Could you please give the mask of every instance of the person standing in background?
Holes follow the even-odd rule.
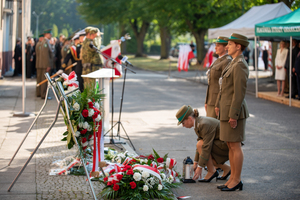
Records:
[[[22,55],[21,40],[19,37],[16,41],[16,46],[15,46],[13,59],[15,60],[15,63],[14,76],[17,76],[22,74]]]
[[[37,83],[41,82],[44,79],[42,79],[44,75],[40,73],[39,74],[41,67],[42,69],[42,62],[41,64],[42,60],[41,62],[42,59],[40,55],[41,55],[42,42],[44,39],[44,34],[40,34],[39,37],[38,41],[35,48],[36,56],[36,73]],[[36,97],[41,97],[41,91],[40,86],[36,88]]]
[[[41,44],[40,59],[40,67],[38,70],[39,76],[42,77],[41,80],[42,81],[46,79],[44,75],[47,71],[50,74],[53,67],[54,51],[51,46],[50,41],[52,34],[51,29],[49,29],[44,31],[44,39]],[[43,85],[39,86],[41,91],[40,90],[41,98],[44,99],[45,99],[46,92],[47,88],[47,84],[41,84]]]
[[[292,42],[292,72],[291,91],[291,98],[296,98],[297,93],[297,84],[295,72],[294,66],[296,58],[298,54],[299,50],[297,42],[297,40],[293,39]],[[288,51],[286,62],[284,67],[285,67],[287,75],[288,84],[289,84],[290,72],[290,52]],[[289,98],[289,96],[286,96],[286,98]]]
[[[26,46],[26,78],[31,78],[32,76],[32,70],[33,54],[33,47],[34,43],[32,39],[33,38],[28,38],[28,40]]]
[[[263,56],[262,54],[265,69],[264,71],[267,71],[268,69],[268,55],[269,57],[268,51],[265,45],[263,52]]]
[[[249,47],[246,47],[246,48],[243,52],[244,57],[248,65],[249,65],[249,57],[250,51]]]

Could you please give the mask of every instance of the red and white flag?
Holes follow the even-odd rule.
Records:
[[[189,62],[188,61],[193,58],[195,57],[195,56],[190,46],[191,45],[180,45],[179,48],[178,66],[177,64],[178,69],[179,73],[181,70],[188,71],[189,66]]]
[[[114,64],[115,74],[115,75],[122,76],[122,70],[121,61],[118,57],[118,55],[122,55],[121,54],[120,46],[121,40],[112,40],[109,45],[108,45],[102,49],[101,50],[104,63],[103,66],[105,68],[112,68],[112,61],[109,59],[107,58],[111,58],[115,59],[118,63]]]
[[[268,42],[269,46],[268,51],[268,70],[270,68],[271,71],[273,71],[272,54],[272,43],[270,42]]]
[[[203,66],[207,68],[210,67],[214,60],[213,54],[215,50],[215,45],[213,42],[209,48],[207,53],[206,54],[204,61],[204,65]]]

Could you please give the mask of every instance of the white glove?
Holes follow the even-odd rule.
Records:
[[[60,75],[64,72],[61,68],[60,70],[58,70],[56,74]]]

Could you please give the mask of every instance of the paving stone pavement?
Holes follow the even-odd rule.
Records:
[[[66,130],[66,126],[64,122],[62,114],[60,114],[54,126],[40,147],[35,156],[36,162],[36,173],[37,195],[37,200],[48,199],[94,199],[88,183],[86,180],[86,176],[62,175],[50,176],[49,173],[51,163],[57,160],[63,159],[66,157],[76,155],[77,149],[76,147],[69,150],[66,146],[66,142],[60,140],[64,137],[62,135]],[[54,98],[48,102],[45,108],[45,114],[43,113],[39,118],[36,124],[35,129],[37,133],[37,141],[40,141],[44,135],[54,119],[57,107],[57,103]],[[96,195],[100,200],[99,191],[101,193],[102,187],[98,181],[92,181]],[[42,107],[43,101],[37,100],[35,110],[38,111]],[[51,91],[50,96],[54,97]]]

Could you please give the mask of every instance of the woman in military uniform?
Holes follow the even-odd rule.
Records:
[[[228,53],[233,59],[229,65],[222,72],[220,80],[220,89],[216,103],[216,115],[219,115],[220,121],[220,140],[227,142],[229,150],[229,159],[231,167],[231,175],[229,180],[223,185],[217,187],[223,191],[229,191],[242,190],[243,186],[241,179],[241,174],[243,162],[243,152],[241,147],[241,143],[245,138],[245,131],[246,119],[249,115],[245,98],[247,83],[249,72],[248,66],[242,53],[249,43],[247,37],[236,33],[234,33],[227,39],[228,43],[227,47]]]
[[[220,129],[219,120],[209,117],[199,117],[198,109],[192,110],[194,109],[190,106],[183,105],[179,110],[176,115],[178,121],[178,125],[182,124],[182,126],[186,128],[190,128],[194,127],[195,132],[198,137],[197,141],[197,148],[196,150],[194,167],[195,173],[193,179],[196,180],[202,175],[202,169],[207,165],[208,172],[204,178],[198,181],[201,182],[210,182],[213,178],[217,178],[219,174],[215,167],[219,167],[225,163],[228,159],[228,148],[225,142],[221,141],[219,138],[219,133]]]
[[[215,46],[216,53],[219,57],[218,58],[209,68],[207,72],[208,86],[206,95],[205,104],[206,116],[209,117],[217,118],[216,114],[215,113],[215,105],[218,93],[219,93],[219,79],[221,75],[222,72],[225,68],[231,61],[232,60],[230,56],[228,56],[226,51],[225,48],[228,43],[225,39],[227,38],[225,37],[219,36],[217,39],[216,44],[216,48]]]

